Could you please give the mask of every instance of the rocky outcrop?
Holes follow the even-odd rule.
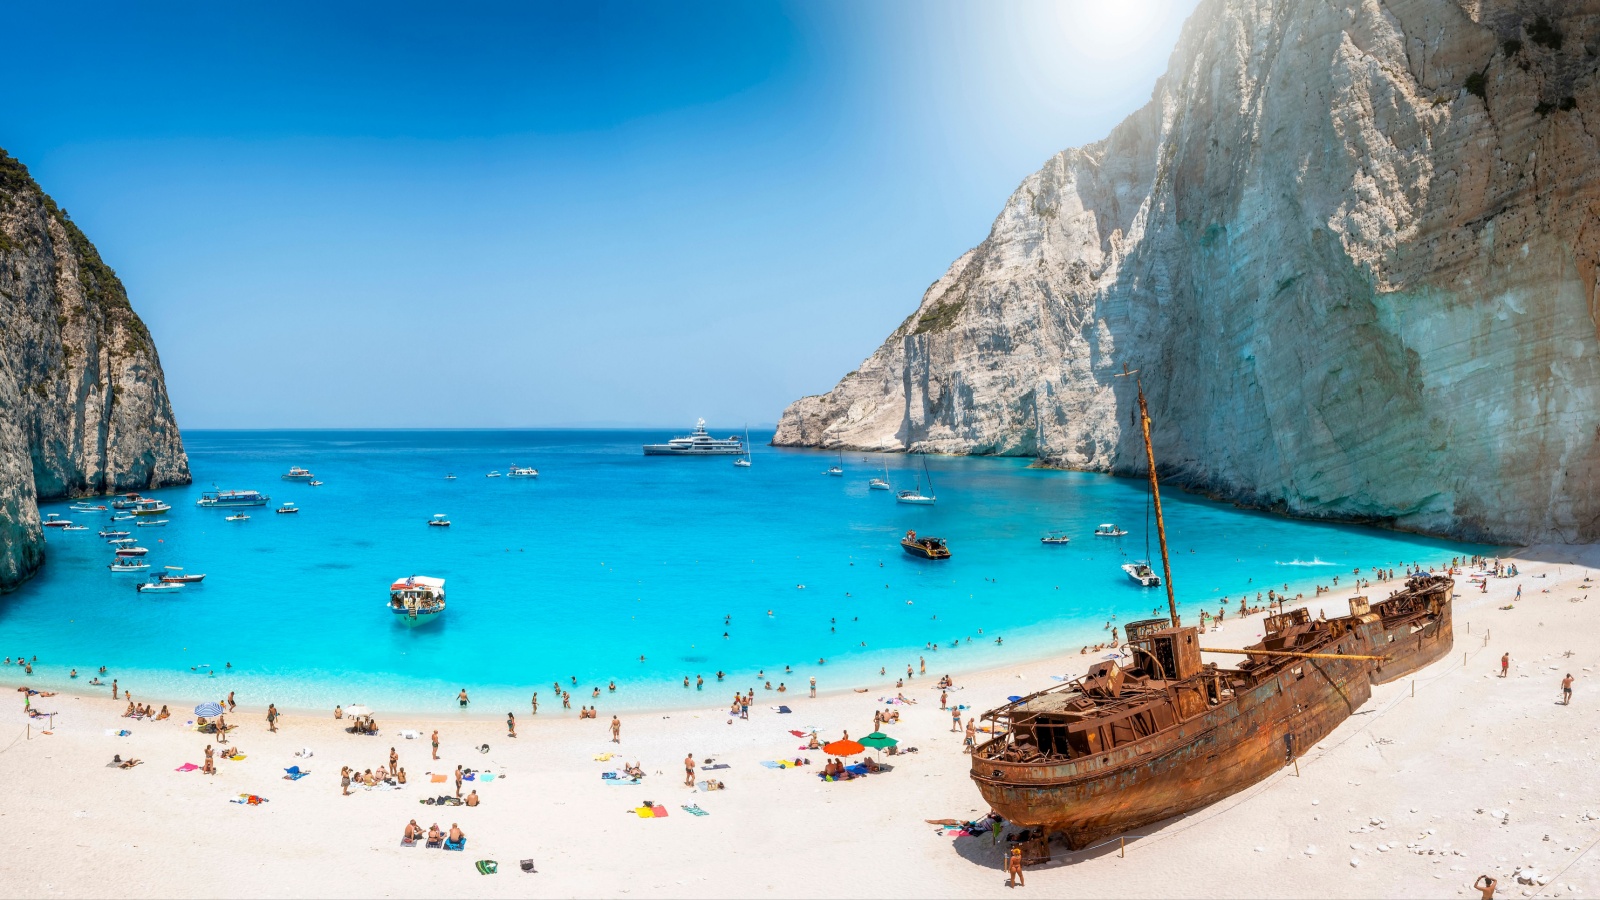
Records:
[[[189,483],[188,463],[166,392],[159,360],[147,329],[131,308],[122,284],[75,224],[35,183],[23,165],[0,150],[0,591],[12,589],[42,565],[45,553],[36,501]]]
[[[1164,480],[1250,505],[1494,541],[1600,539],[1600,297],[1595,288],[1600,256],[1600,4],[1593,0],[1204,0],[1190,19],[1150,102],[1096,144],[1060,153],[1016,189],[983,243],[957,260],[886,343],[829,393],[794,402],[781,419],[775,444],[1038,456],[1071,468],[1142,474],[1142,443],[1132,423],[1133,386],[1116,373],[1139,369],[1155,421],[1154,440]]]

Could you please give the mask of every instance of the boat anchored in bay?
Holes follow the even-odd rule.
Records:
[[[919,537],[915,531],[911,529],[900,542],[903,550],[910,555],[929,560],[940,560],[950,558],[951,553],[943,539],[936,537]]]
[[[431,621],[443,613],[446,608],[444,579],[424,576],[411,576],[391,582],[388,606],[396,621],[407,627],[413,627]]]
[[[663,444],[646,444],[641,447],[645,456],[692,456],[715,455],[741,455],[745,453],[744,443],[737,435],[722,439],[713,438],[705,429],[705,419],[698,420],[692,433],[688,436],[676,437]]]

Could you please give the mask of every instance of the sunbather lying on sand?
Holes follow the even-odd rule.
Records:
[[[118,761],[117,766],[122,769],[130,769],[142,763],[143,761],[139,759],[131,759],[124,761]]]

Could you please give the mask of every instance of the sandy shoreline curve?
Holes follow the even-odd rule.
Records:
[[[914,704],[884,706],[894,688],[774,695],[760,690],[747,722],[711,707],[736,685],[707,686],[704,707],[623,713],[620,744],[611,744],[608,709],[595,721],[556,717],[516,712],[518,738],[508,738],[501,709],[451,716],[377,712],[383,735],[347,735],[329,714],[285,714],[272,734],[258,705],[243,704],[229,720],[245,759],[220,761],[217,775],[174,771],[201,760],[208,737],[185,728],[194,701],[172,702],[173,720],[143,723],[119,717],[124,703],[69,690],[31,703],[56,714],[51,735],[23,716],[13,672],[0,669],[1,695],[13,698],[0,739],[0,771],[15,788],[0,810],[14,850],[0,859],[0,896],[324,896],[547,895],[996,897],[1008,893],[990,837],[941,837],[924,819],[977,817],[987,811],[967,776],[967,759],[940,703],[930,670],[903,689]],[[1600,740],[1600,699],[1590,695],[1599,658],[1600,594],[1587,600],[1600,549],[1543,545],[1514,552],[1519,578],[1489,578],[1487,592],[1458,575],[1455,653],[1407,679],[1375,689],[1371,700],[1292,767],[1222,802],[1147,830],[1120,858],[1115,847],[1067,854],[1027,871],[1028,890],[1052,896],[1460,896],[1479,873],[1501,876],[1502,895],[1586,896],[1596,880],[1600,787],[1586,777]],[[859,737],[872,730],[873,710],[899,710],[902,722],[882,729],[918,753],[884,758],[894,770],[851,782],[825,783],[815,776],[824,758],[790,730]],[[959,676],[950,701],[969,706],[963,718],[1083,670],[1098,657],[1073,652]],[[340,795],[339,768],[384,765],[393,746],[409,776],[405,789]],[[402,827],[413,817],[421,825],[458,823],[469,838],[464,853],[399,846]],[[497,775],[467,783],[484,801],[476,808],[431,806],[418,801],[447,793],[458,764]],[[706,792],[683,785],[685,753],[729,766],[695,776],[721,779],[727,790]],[[1260,617],[1230,618],[1207,640],[1238,647],[1260,635]],[[615,786],[600,777],[627,761],[643,764],[644,784]],[[1304,604],[1342,614],[1352,591],[1346,586]],[[1578,680],[1572,706],[1557,705],[1559,678],[1570,670]],[[647,799],[667,810],[666,817],[641,818],[634,811]],[[114,754],[145,761],[131,770],[107,767]],[[812,765],[783,769],[761,765],[798,756]],[[1511,653],[1511,678],[1497,678],[1500,653]],[[497,859],[500,872],[481,876],[473,862]],[[430,760],[428,734],[440,731],[440,760]],[[242,793],[266,797],[262,805],[230,803]],[[295,764],[312,773],[295,782],[282,777]],[[535,859],[537,875],[518,870],[523,858]],[[1369,588],[1376,600],[1399,583]]]

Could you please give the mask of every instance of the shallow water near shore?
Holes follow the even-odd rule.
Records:
[[[979,670],[1067,651],[1106,638],[1105,626],[1165,613],[1165,591],[1133,585],[1119,565],[1146,555],[1147,496],[1143,480],[1028,468],[1026,460],[929,457],[937,506],[908,506],[867,485],[885,469],[897,490],[922,477],[923,457],[846,453],[843,478],[823,475],[835,454],[760,446],[771,434],[756,434],[753,467],[734,467],[732,457],[646,458],[639,445],[673,436],[671,431],[435,431],[187,432],[194,486],[149,492],[173,505],[166,528],[130,528],[155,572],[169,565],[208,575],[204,584],[162,594],[137,594],[138,575],[108,573],[107,512],[73,513],[62,503],[43,507],[92,530],[48,533],[48,563],[36,579],[0,601],[0,656],[36,655],[35,682],[62,685],[74,666],[85,682],[102,665],[140,696],[209,699],[233,689],[244,702],[307,710],[361,702],[381,711],[456,710],[455,692],[466,686],[478,712],[525,711],[535,689],[544,712],[560,708],[552,681],[571,689],[574,707],[598,702],[603,710],[723,706],[732,689],[756,688],[759,702],[782,702],[763,682],[801,692],[812,675],[824,691],[886,683],[924,656],[930,674]],[[1173,490],[1163,495],[1177,594],[1185,620],[1272,587],[1307,593],[1359,567],[1425,565],[1496,549],[1365,528],[1306,522],[1241,510]],[[412,574],[446,577],[449,609],[437,622],[406,630],[385,608],[389,581]],[[193,503],[212,487],[262,489],[273,501],[240,523]],[[939,563],[912,559],[897,544],[906,529],[947,539],[954,558]],[[316,488],[278,478],[298,464],[326,483]],[[538,479],[485,478],[514,464],[539,468]],[[1072,536],[1068,546],[1043,546],[1038,538],[1056,528]],[[1127,537],[1093,537],[1100,522],[1119,523]],[[449,529],[424,526],[435,512],[449,515]],[[297,516],[272,513],[285,500],[303,508]],[[684,689],[683,676],[706,679],[704,690]]]

